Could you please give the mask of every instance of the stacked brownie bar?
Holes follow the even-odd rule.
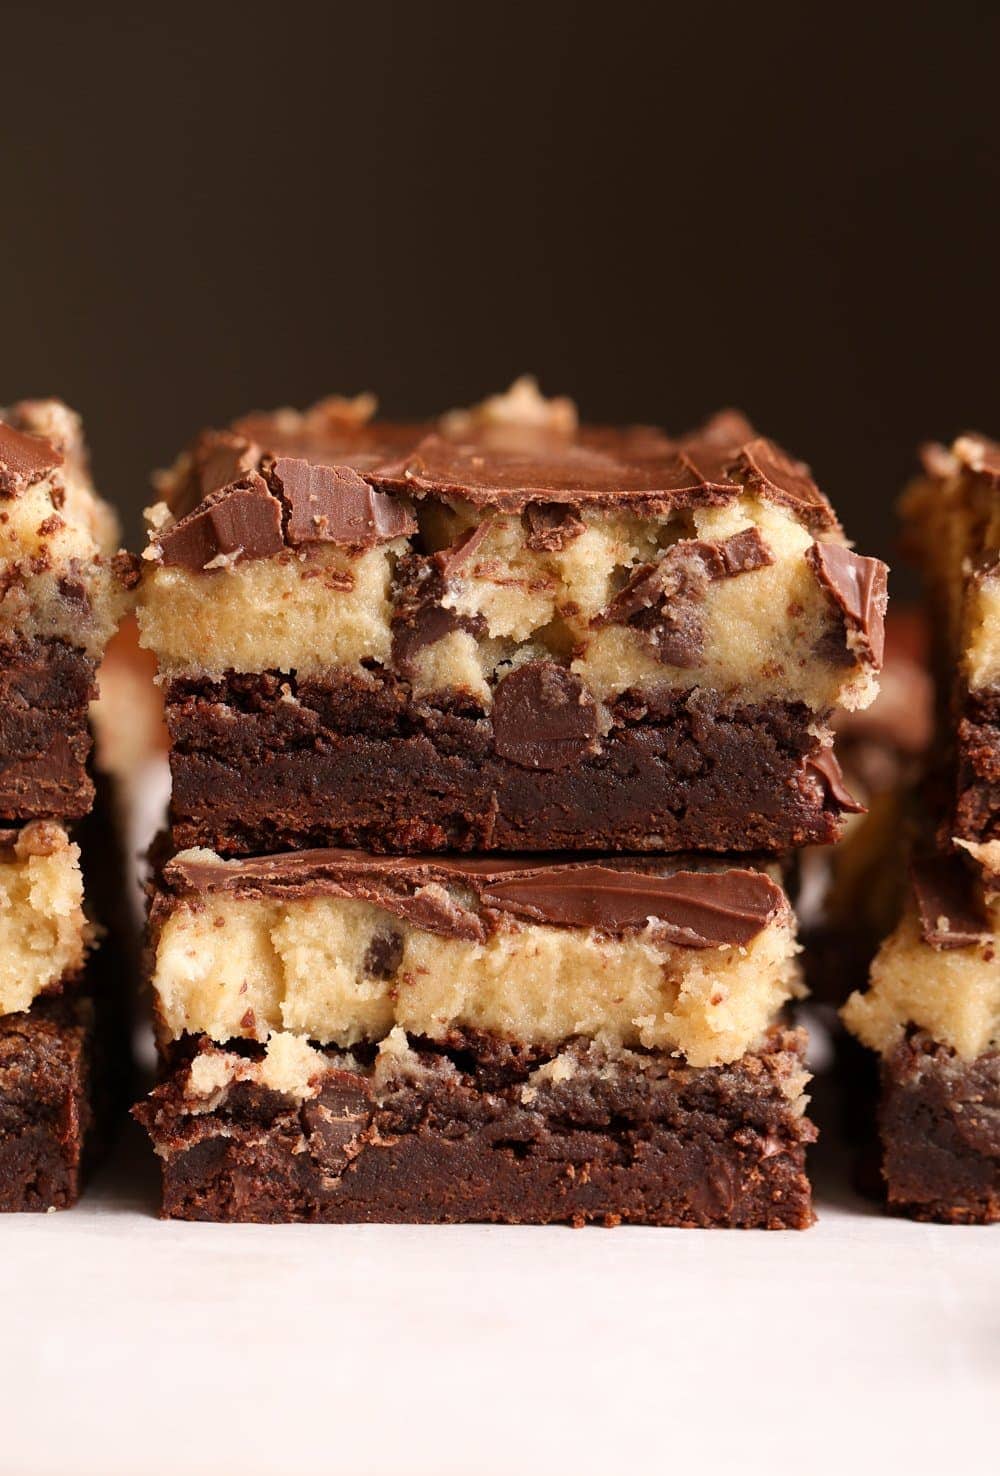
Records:
[[[851,801],[832,750],[831,710],[872,700],[881,658],[886,569],[848,549],[833,512],[806,470],[730,412],[680,440],[653,429],[580,428],[573,407],[521,381],[507,394],[425,425],[382,425],[368,399],[255,416],[201,436],[161,483],[140,585],[139,627],[158,658],[171,740],[171,836],[151,902],[150,965],[164,1073],[140,1112],[162,1160],[166,1213],[197,1218],[574,1221],[800,1226],[810,1222],[802,1036],[784,1026],[782,1008],[799,990],[794,921],[772,859],[792,847],[834,840]]]
[[[94,791],[89,772],[88,707],[96,692],[96,665],[126,601],[131,565],[118,554],[116,520],[91,487],[78,418],[56,401],[34,401],[0,412],[0,1210],[37,1210],[68,1206],[76,1199],[108,1095],[102,1055],[107,1010],[95,991],[93,965],[87,960],[96,934],[84,906],[83,858]]]
[[[933,446],[924,452],[924,476],[908,491],[903,504],[907,538],[924,571],[937,643],[939,730],[934,775],[920,796],[906,900],[900,922],[875,959],[867,992],[854,994],[843,1013],[848,1027],[881,1057],[880,1130],[884,1176],[890,1207],[920,1219],[976,1223],[1000,1219],[1000,447],[978,436],[964,436],[949,450]]]

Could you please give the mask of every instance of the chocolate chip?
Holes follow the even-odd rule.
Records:
[[[367,948],[363,964],[363,970],[367,975],[384,980],[392,977],[397,971],[402,961],[404,948],[403,937],[399,932],[394,931],[389,933],[378,933],[374,934]]]
[[[584,531],[584,524],[574,506],[555,503],[529,503],[524,510],[523,518],[527,531],[526,545],[530,550],[542,552],[561,552],[567,545]]]
[[[554,771],[578,762],[594,749],[597,732],[597,706],[577,675],[554,662],[534,661],[517,667],[501,680],[495,691],[492,716],[495,748],[500,756],[531,769]]]
[[[817,775],[823,784],[831,800],[845,813],[866,813],[866,807],[858,802],[846,787],[842,770],[832,747],[820,749],[806,759],[806,768]]]

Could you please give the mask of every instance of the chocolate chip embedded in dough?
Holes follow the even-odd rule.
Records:
[[[517,667],[501,680],[495,692],[492,712],[495,748],[500,756],[530,769],[553,771],[578,762],[594,749],[598,731],[596,705],[580,678],[555,662],[535,661]]]

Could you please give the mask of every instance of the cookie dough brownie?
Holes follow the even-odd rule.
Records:
[[[555,862],[378,857],[343,851],[318,851],[226,862],[206,851],[189,851],[167,863],[151,902],[150,969],[164,1074],[150,1098],[137,1109],[162,1161],[165,1214],[208,1219],[602,1221],[802,1227],[812,1220],[803,1153],[814,1132],[805,1115],[803,1040],[779,1025],[783,1004],[800,991],[792,914],[780,886],[764,868],[680,860]]]
[[[882,652],[886,567],[852,552],[809,472],[732,413],[677,441],[656,430],[581,428],[568,401],[547,401],[525,380],[505,395],[421,428],[372,421],[370,401],[328,401],[307,412],[256,416],[200,438],[161,483],[162,500],[152,509],[138,611],[144,640],[157,654],[172,741],[173,841],[234,855],[322,843],[386,850],[757,850],[833,840],[851,803],[832,753],[829,717],[834,706],[863,707],[874,697]]]
[[[97,1017],[84,970],[92,932],[84,916],[79,847],[54,823],[32,822],[17,830],[0,831],[0,1210],[37,1210],[66,1207],[76,1199],[85,1162],[91,1150],[96,1119],[94,1069]]]
[[[981,863],[1000,871],[1000,446],[982,436],[970,434],[957,439],[950,450],[935,445],[924,449],[924,476],[907,491],[902,506],[908,543],[924,570],[939,639],[938,656],[942,705],[949,704],[945,716],[955,773],[954,808],[949,830]]]
[[[1000,1219],[1000,897],[961,856],[943,853],[915,861],[905,913],[894,933],[885,941],[873,964],[868,990],[853,994],[842,1012],[849,1030],[881,1057],[881,1098],[879,1116],[883,1174],[890,1208],[917,1219],[982,1224]]]
[[[85,766],[91,746],[86,713],[94,695],[96,664],[126,602],[126,588],[133,580],[131,560],[117,554],[118,530],[112,511],[95,493],[88,472],[79,419],[58,401],[26,401],[0,412],[0,823],[45,818],[77,819],[88,811],[94,794]]]

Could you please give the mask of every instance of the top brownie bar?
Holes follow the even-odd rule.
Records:
[[[93,790],[85,768],[90,746],[86,710],[95,694],[95,667],[126,603],[126,590],[134,580],[131,561],[118,553],[118,527],[111,509],[99,498],[91,483],[79,418],[57,400],[24,401],[0,413],[0,822],[52,817],[77,818],[90,808]]]
[[[851,806],[832,755],[827,721],[833,706],[862,707],[874,697],[882,654],[886,567],[849,550],[833,511],[805,469],[731,412],[677,441],[652,428],[581,428],[568,400],[545,401],[527,380],[504,395],[426,426],[390,426],[372,420],[369,399],[248,417],[227,431],[205,433],[162,481],[162,500],[152,509],[139,606],[144,641],[158,654],[172,738],[174,840],[232,854],[304,844],[365,845],[374,849],[772,849],[836,837],[841,810]]]

